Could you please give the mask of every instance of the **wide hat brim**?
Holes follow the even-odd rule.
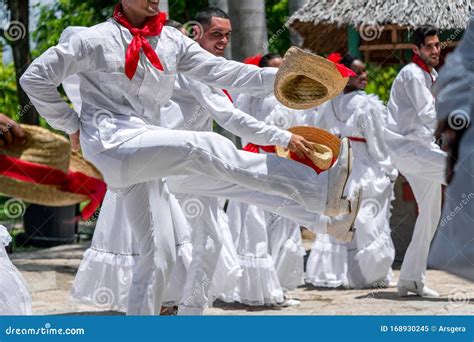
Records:
[[[348,77],[343,77],[335,64],[327,59],[295,47],[291,47],[284,56],[283,63],[276,76],[274,92],[277,99],[285,106],[293,109],[300,110],[308,109],[316,107],[326,102],[340,94],[344,89],[349,79]]]
[[[337,136],[319,128],[307,126],[298,126],[287,129],[292,133],[304,137],[306,140],[318,145],[310,159],[320,170],[324,171],[330,168],[335,160],[339,157],[341,140]],[[288,150],[280,146],[276,146],[276,155],[289,159],[293,159]]]
[[[64,172],[80,172],[88,176],[102,180],[103,178],[100,172],[90,163],[83,158],[81,154],[71,151],[69,141],[65,138],[46,129],[37,126],[21,125],[25,131],[27,140],[23,148],[4,153],[19,159],[30,162],[37,163],[56,168]],[[90,200],[90,198],[84,195],[62,191],[59,186],[37,184],[18,180],[8,177],[0,175],[0,192],[7,197],[16,198],[34,204],[55,207],[69,206]]]

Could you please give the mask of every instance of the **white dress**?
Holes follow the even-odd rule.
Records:
[[[304,284],[304,257],[305,253],[302,243],[299,224],[289,219],[266,211],[254,205],[239,202],[231,201],[228,208],[230,225],[243,274],[236,289],[234,300],[249,305],[270,305],[284,302],[284,291],[294,289],[298,286]],[[240,94],[235,103],[236,107],[273,126],[286,129],[297,125],[300,115],[278,103],[274,95],[270,95],[264,98],[259,98]],[[243,138],[243,145],[251,142]]]
[[[6,252],[6,248],[12,240],[6,228],[6,227],[0,225],[0,315],[32,315],[31,298],[24,280],[17,268],[12,264]]]
[[[391,268],[395,254],[389,223],[390,204],[392,197],[392,187],[390,177],[395,178],[396,172],[391,166],[382,137],[382,118],[386,109],[379,99],[362,91],[356,91],[346,94],[342,94],[318,108],[318,115],[313,125],[328,130],[337,135],[365,139],[367,142],[352,141],[355,162],[348,186],[349,191],[353,191],[357,185],[362,185],[362,197],[361,208],[355,222],[356,232],[353,242],[349,244],[341,243],[328,235],[317,234],[307,265],[306,281],[316,286],[361,288],[381,286],[388,283],[392,275]],[[321,225],[330,222],[330,218],[321,215]]]

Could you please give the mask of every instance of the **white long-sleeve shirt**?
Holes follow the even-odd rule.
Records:
[[[431,76],[414,63],[410,63],[402,69],[396,78],[392,86],[388,107],[388,115],[385,133],[385,139],[391,153],[399,154],[412,148],[414,142],[428,146],[432,143],[434,139],[433,135],[437,125],[435,105],[435,99],[432,93],[433,82],[432,77],[435,81],[437,77],[437,72],[433,69]]]
[[[147,38],[158,55],[164,68],[162,72],[153,67],[144,54],[140,53],[140,59],[136,73],[132,80],[127,79],[124,71],[125,59],[125,52],[133,37],[129,30],[111,19],[105,22],[84,30],[72,36],[69,42],[52,47],[34,61],[23,75],[20,81],[22,86],[39,112],[51,126],[70,134],[78,131],[80,124],[87,141],[99,140],[104,148],[112,148],[137,135],[149,125],[153,124],[160,115],[160,108],[169,101],[173,93],[175,79],[178,72],[209,85],[250,94],[269,94],[272,90],[277,69],[250,66],[216,57],[202,49],[199,45],[174,28],[165,27],[160,36]],[[79,75],[82,104],[80,117],[61,97],[57,89],[64,79],[75,74]]]

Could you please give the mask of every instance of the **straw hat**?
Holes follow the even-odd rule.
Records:
[[[290,108],[299,110],[313,108],[333,98],[342,92],[348,81],[348,77],[343,77],[336,64],[322,57],[302,50],[296,47],[292,47],[287,52],[284,57],[283,63],[278,72],[276,77],[274,93],[277,99],[284,105]]]
[[[61,171],[65,173],[69,171],[80,172],[88,176],[102,180],[103,179],[100,173],[93,165],[88,162],[77,152],[71,152],[70,144],[67,139],[46,129],[36,126],[22,125],[26,135],[26,142],[23,146],[7,150],[1,150],[0,153],[27,162],[44,165]],[[55,207],[72,205],[90,200],[87,196],[61,191],[58,186],[36,184],[13,179],[0,175],[0,192],[9,197],[18,198],[30,203]]]
[[[338,137],[322,129],[306,126],[299,126],[288,129],[291,133],[303,136],[307,140],[313,143],[312,153],[307,156],[313,163],[316,166],[323,171],[328,170],[339,156],[341,140]],[[293,159],[291,153],[282,147],[278,146],[276,148],[276,152],[278,156]]]

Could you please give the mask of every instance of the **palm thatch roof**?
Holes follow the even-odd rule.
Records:
[[[411,29],[424,24],[431,24],[438,27],[442,30],[455,29],[461,31],[466,27],[469,21],[471,12],[474,8],[471,0],[424,0],[420,1],[406,0],[308,0],[305,5],[288,20],[287,25],[298,32],[303,38],[303,47],[318,53],[328,53],[334,51],[345,52],[347,48],[349,39],[347,28],[351,26],[357,29],[364,43],[373,44],[383,44],[399,42],[401,38],[395,39],[396,29]]]
[[[363,25],[377,25],[396,24],[402,26],[415,27],[426,24],[431,24],[441,29],[454,29],[466,27],[473,7],[471,0],[426,0],[420,1],[398,0],[310,0],[287,21],[290,26],[297,21],[314,25],[321,24],[334,24],[338,26],[349,25],[356,27]]]

